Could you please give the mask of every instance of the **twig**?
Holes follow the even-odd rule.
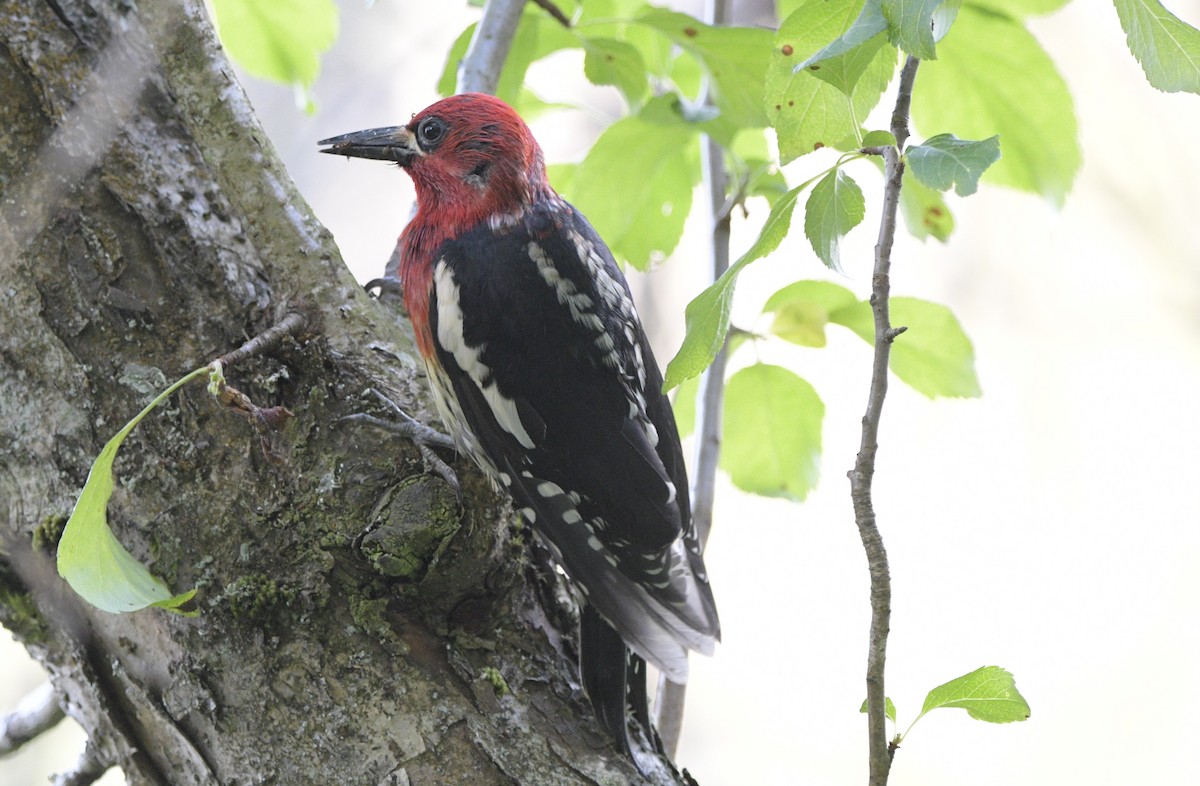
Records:
[[[569,28],[572,26],[571,21],[554,3],[549,0],[532,0],[533,3],[544,10],[564,27]]]
[[[52,786],[89,786],[101,778],[114,763],[105,759],[91,742],[87,743],[74,768],[68,772],[56,775],[52,779]]]
[[[285,407],[279,406],[262,408],[255,405],[248,396],[225,382],[224,370],[248,357],[264,353],[278,345],[285,337],[292,336],[304,330],[307,324],[306,316],[298,312],[291,312],[278,323],[252,338],[239,347],[211,363],[212,380],[210,384],[210,392],[226,409],[246,419],[260,438],[260,446],[264,456],[270,463],[277,464],[285,463],[284,457],[276,451],[272,442],[272,435],[280,430],[295,415]]]
[[[892,340],[903,330],[891,328],[889,313],[890,267],[903,169],[900,153],[908,136],[908,112],[919,59],[909,56],[902,70],[892,120],[892,132],[897,141],[897,147],[886,146],[882,151],[885,163],[885,185],[882,215],[875,255],[871,302],[875,325],[874,358],[867,407],[863,419],[860,449],[853,469],[848,473],[856,522],[867,558],[871,582],[871,621],[866,679],[869,745],[869,786],[883,786],[887,783],[891,761],[885,725],[885,664],[890,615],[891,589],[887,555],[876,523],[871,489],[877,451],[879,425],[888,382],[888,364]]]
[[[510,50],[520,19],[525,0],[488,0],[484,6],[481,18],[459,68],[457,89],[459,93],[478,92],[494,94],[498,85],[499,77]]]
[[[696,453],[691,496],[692,518],[702,551],[712,528],[717,466],[719,462],[725,373],[728,354],[723,346],[701,378],[697,399],[697,424]],[[702,163],[704,180],[708,190],[712,220],[711,255],[712,280],[717,281],[729,267],[730,218],[733,203],[728,194],[728,175],[721,146],[711,137],[705,136]],[[666,754],[674,759],[681,736],[687,686],[660,679],[656,723]],[[707,0],[704,21],[713,25],[726,24],[729,18],[728,0]],[[711,94],[705,99],[711,101]]]
[[[277,345],[286,337],[296,335],[305,328],[307,321],[304,315],[298,312],[291,312],[278,323],[247,341],[240,347],[224,355],[216,361],[224,368],[231,366],[250,356],[260,354],[273,348]]]
[[[0,718],[0,757],[12,753],[28,742],[52,728],[65,716],[58,703],[56,693],[52,685],[47,681],[24,697],[14,711]]]

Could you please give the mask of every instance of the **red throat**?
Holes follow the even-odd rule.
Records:
[[[406,307],[415,330],[418,347],[424,358],[432,358],[435,349],[428,316],[436,256],[442,244],[482,224],[518,216],[532,204],[553,194],[546,181],[542,153],[528,127],[511,107],[496,98],[480,94],[466,94],[443,99],[414,116],[407,127],[415,133],[425,119],[435,117],[445,122],[445,138],[404,166],[417,188],[418,212],[400,236],[401,256],[400,272]]]

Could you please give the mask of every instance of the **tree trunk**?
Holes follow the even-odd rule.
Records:
[[[120,766],[133,784],[488,784],[627,783],[643,781],[597,730],[575,680],[571,605],[556,575],[531,548],[507,506],[466,462],[456,464],[464,489],[461,506],[448,484],[427,472],[411,444],[339,418],[379,406],[364,391],[377,387],[410,412],[424,412],[422,386],[403,319],[364,294],[284,173],[216,43],[201,3],[58,0],[3,0],[0,58],[0,498],[0,618],[48,670],[68,712],[83,725],[98,760]],[[227,371],[228,380],[262,406],[285,405],[297,415],[276,441],[287,463],[268,462],[253,428],[223,411],[197,383],[141,424],[122,451],[109,519],[119,539],[176,591],[198,585],[199,616],[189,618],[153,609],[119,616],[100,612],[74,595],[53,570],[54,544],[104,441],[166,384],[297,310],[308,318],[304,334]]]

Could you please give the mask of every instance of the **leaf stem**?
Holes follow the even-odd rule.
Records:
[[[856,522],[867,558],[870,576],[871,620],[866,676],[867,690],[870,786],[883,786],[887,783],[892,757],[886,732],[885,675],[886,648],[890,622],[891,586],[887,554],[877,525],[872,498],[872,483],[878,446],[878,432],[888,381],[888,367],[891,344],[897,334],[890,325],[889,308],[891,254],[896,230],[896,219],[904,165],[900,154],[908,134],[908,116],[914,80],[919,60],[909,55],[902,69],[891,126],[897,145],[884,147],[885,176],[884,199],[873,272],[871,302],[875,326],[874,357],[866,412],[863,418],[860,449],[853,469],[848,473]]]

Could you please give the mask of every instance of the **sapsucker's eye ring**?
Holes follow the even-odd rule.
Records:
[[[420,122],[417,129],[417,141],[423,149],[430,150],[438,145],[444,138],[447,128],[446,123],[437,117],[427,117]]]

